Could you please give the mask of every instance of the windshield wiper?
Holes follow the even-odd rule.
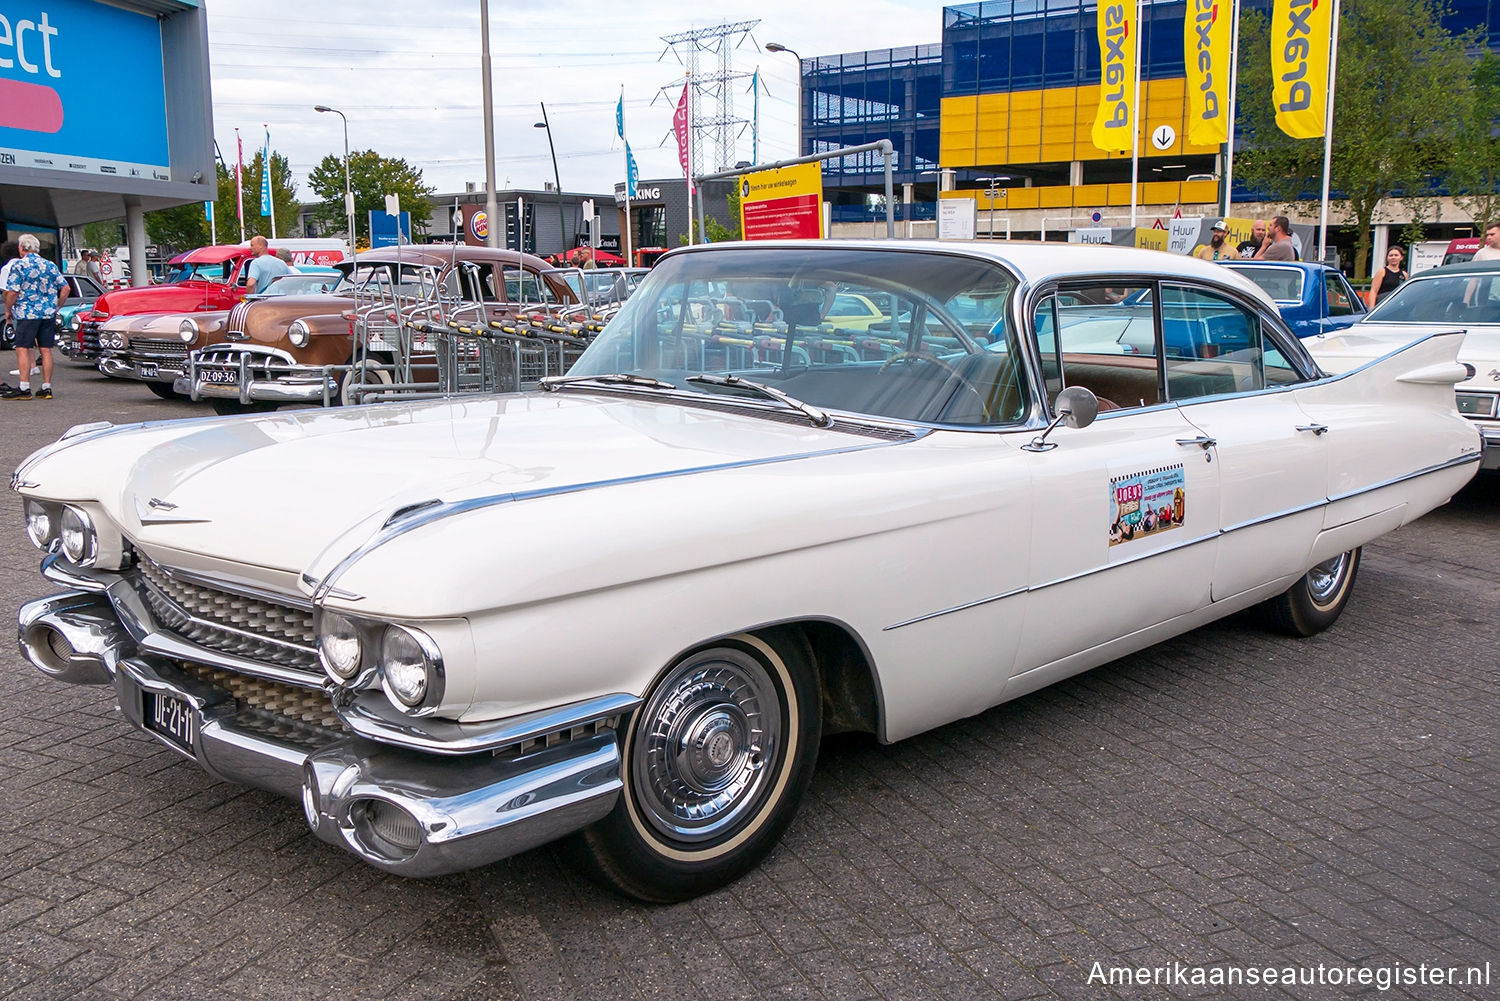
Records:
[[[628,373],[608,373],[597,375],[555,376],[544,377],[540,381],[541,389],[551,391],[564,386],[588,382],[615,385],[627,385],[659,389],[674,390],[677,386],[664,381]]]
[[[732,375],[722,376],[707,374],[700,374],[687,377],[688,382],[732,388],[742,388],[753,391],[802,413],[817,427],[824,428],[831,427],[835,421],[829,414],[804,402],[798,400],[771,386]]]

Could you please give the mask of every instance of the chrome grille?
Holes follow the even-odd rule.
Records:
[[[231,309],[227,322],[226,335],[243,335],[245,331],[245,318],[251,303],[247,301],[241,301]]]
[[[312,678],[320,678],[312,610],[204,586],[178,577],[143,557],[140,567],[146,601],[162,624],[180,636],[207,649],[273,665],[307,671]]]
[[[215,686],[227,692],[245,709],[258,710],[261,716],[242,714],[236,722],[237,728],[254,730],[270,737],[297,737],[306,742],[309,736],[308,727],[323,731],[323,739],[330,741],[341,738],[349,732],[332,708],[328,695],[319,689],[309,689],[270,680],[251,677],[204,665],[180,661],[182,670],[201,681]]]
[[[130,341],[131,354],[138,359],[168,361],[180,361],[185,359],[188,352],[188,346],[179,339],[165,340],[132,337]]]

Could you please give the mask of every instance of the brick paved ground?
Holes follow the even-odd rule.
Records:
[[[762,868],[727,890],[679,907],[639,907],[593,887],[545,849],[466,875],[415,883],[380,874],[306,834],[297,803],[219,783],[119,722],[108,690],[54,685],[7,651],[0,664],[0,998],[617,998],[1122,998],[1221,993],[1188,987],[1109,990],[1088,981],[1092,966],[1236,963],[1267,965],[1493,964],[1500,983],[1499,685],[1494,668],[1500,625],[1500,477],[1467,489],[1454,504],[1367,551],[1354,604],[1335,630],[1306,642],[1270,637],[1239,621],[1212,626],[1019,701],[890,748],[859,738],[826,741],[812,793],[781,847]],[[52,403],[0,403],[0,466],[7,468],[75,421],[189,415],[196,410],[69,368]],[[48,589],[21,531],[17,498],[0,499],[0,607],[9,622],[19,602]],[[1414,988],[1411,997],[1495,997],[1497,988]],[[1290,997],[1341,997],[1354,991],[1297,987]],[[1265,996],[1244,986],[1224,996]]]

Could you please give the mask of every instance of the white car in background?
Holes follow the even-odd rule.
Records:
[[[1256,607],[1274,629],[1305,636],[1332,626],[1351,597],[1363,545],[1445,503],[1479,465],[1479,435],[1452,407],[1460,335],[1438,333],[1341,377],[1322,374],[1258,287],[1218,266],[1149,251],[1055,245],[811,241],[696,246],[668,254],[572,368],[537,392],[126,426],[82,425],[25,460],[12,477],[47,578],[66,589],[22,606],[18,634],[27,659],[57,681],[110,685],[125,721],[217,776],[295,798],[315,835],[388,872],[420,877],[472,868],[567,835],[600,881],[643,900],[684,900],[741,876],[777,844],[810,782],[823,734],[861,730],[892,742],[980,711],[1237,611]],[[852,330],[832,321],[837,292],[879,303],[885,319]],[[752,302],[777,311],[746,335],[726,318]],[[1129,318],[1100,344],[1101,310]]]
[[[1457,359],[1470,367],[1469,376],[1456,386],[1456,408],[1479,427],[1484,441],[1483,470],[1500,470],[1500,261],[1465,262],[1431,269],[1415,276],[1376,306],[1363,321],[1336,334],[1306,339],[1304,343],[1325,372],[1346,372],[1397,351],[1417,337],[1441,331],[1461,330],[1466,334]]]

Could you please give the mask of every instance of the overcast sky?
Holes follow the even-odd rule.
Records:
[[[675,80],[679,94],[685,66],[667,48],[661,37],[759,17],[761,22],[733,48],[733,69],[748,76],[733,83],[735,116],[752,118],[749,73],[759,68],[763,84],[759,112],[761,162],[795,156],[797,63],[793,56],[763,51],[766,42],[779,42],[807,57],[940,41],[942,5],[934,0],[761,0],[757,3],[569,0],[544,3],[490,0],[497,185],[501,188],[541,188],[553,175],[538,101],[546,101],[563,190],[608,193],[623,176],[622,152],[613,121],[616,102],[624,86],[627,134],[643,180],[680,175],[674,143],[668,140],[673,102],[660,91]],[[215,133],[226,162],[233,163],[237,126],[249,161],[269,124],[273,149],[288,157],[296,174],[299,199],[312,200],[306,173],[327,153],[341,154],[343,141],[339,117],[312,111],[317,103],[337,108],[349,116],[349,146],[404,158],[424,171],[425,180],[442,193],[485,179],[478,0],[207,0]],[[747,128],[738,148],[739,159],[751,159],[751,136]],[[717,71],[718,55],[701,53],[701,69]]]

